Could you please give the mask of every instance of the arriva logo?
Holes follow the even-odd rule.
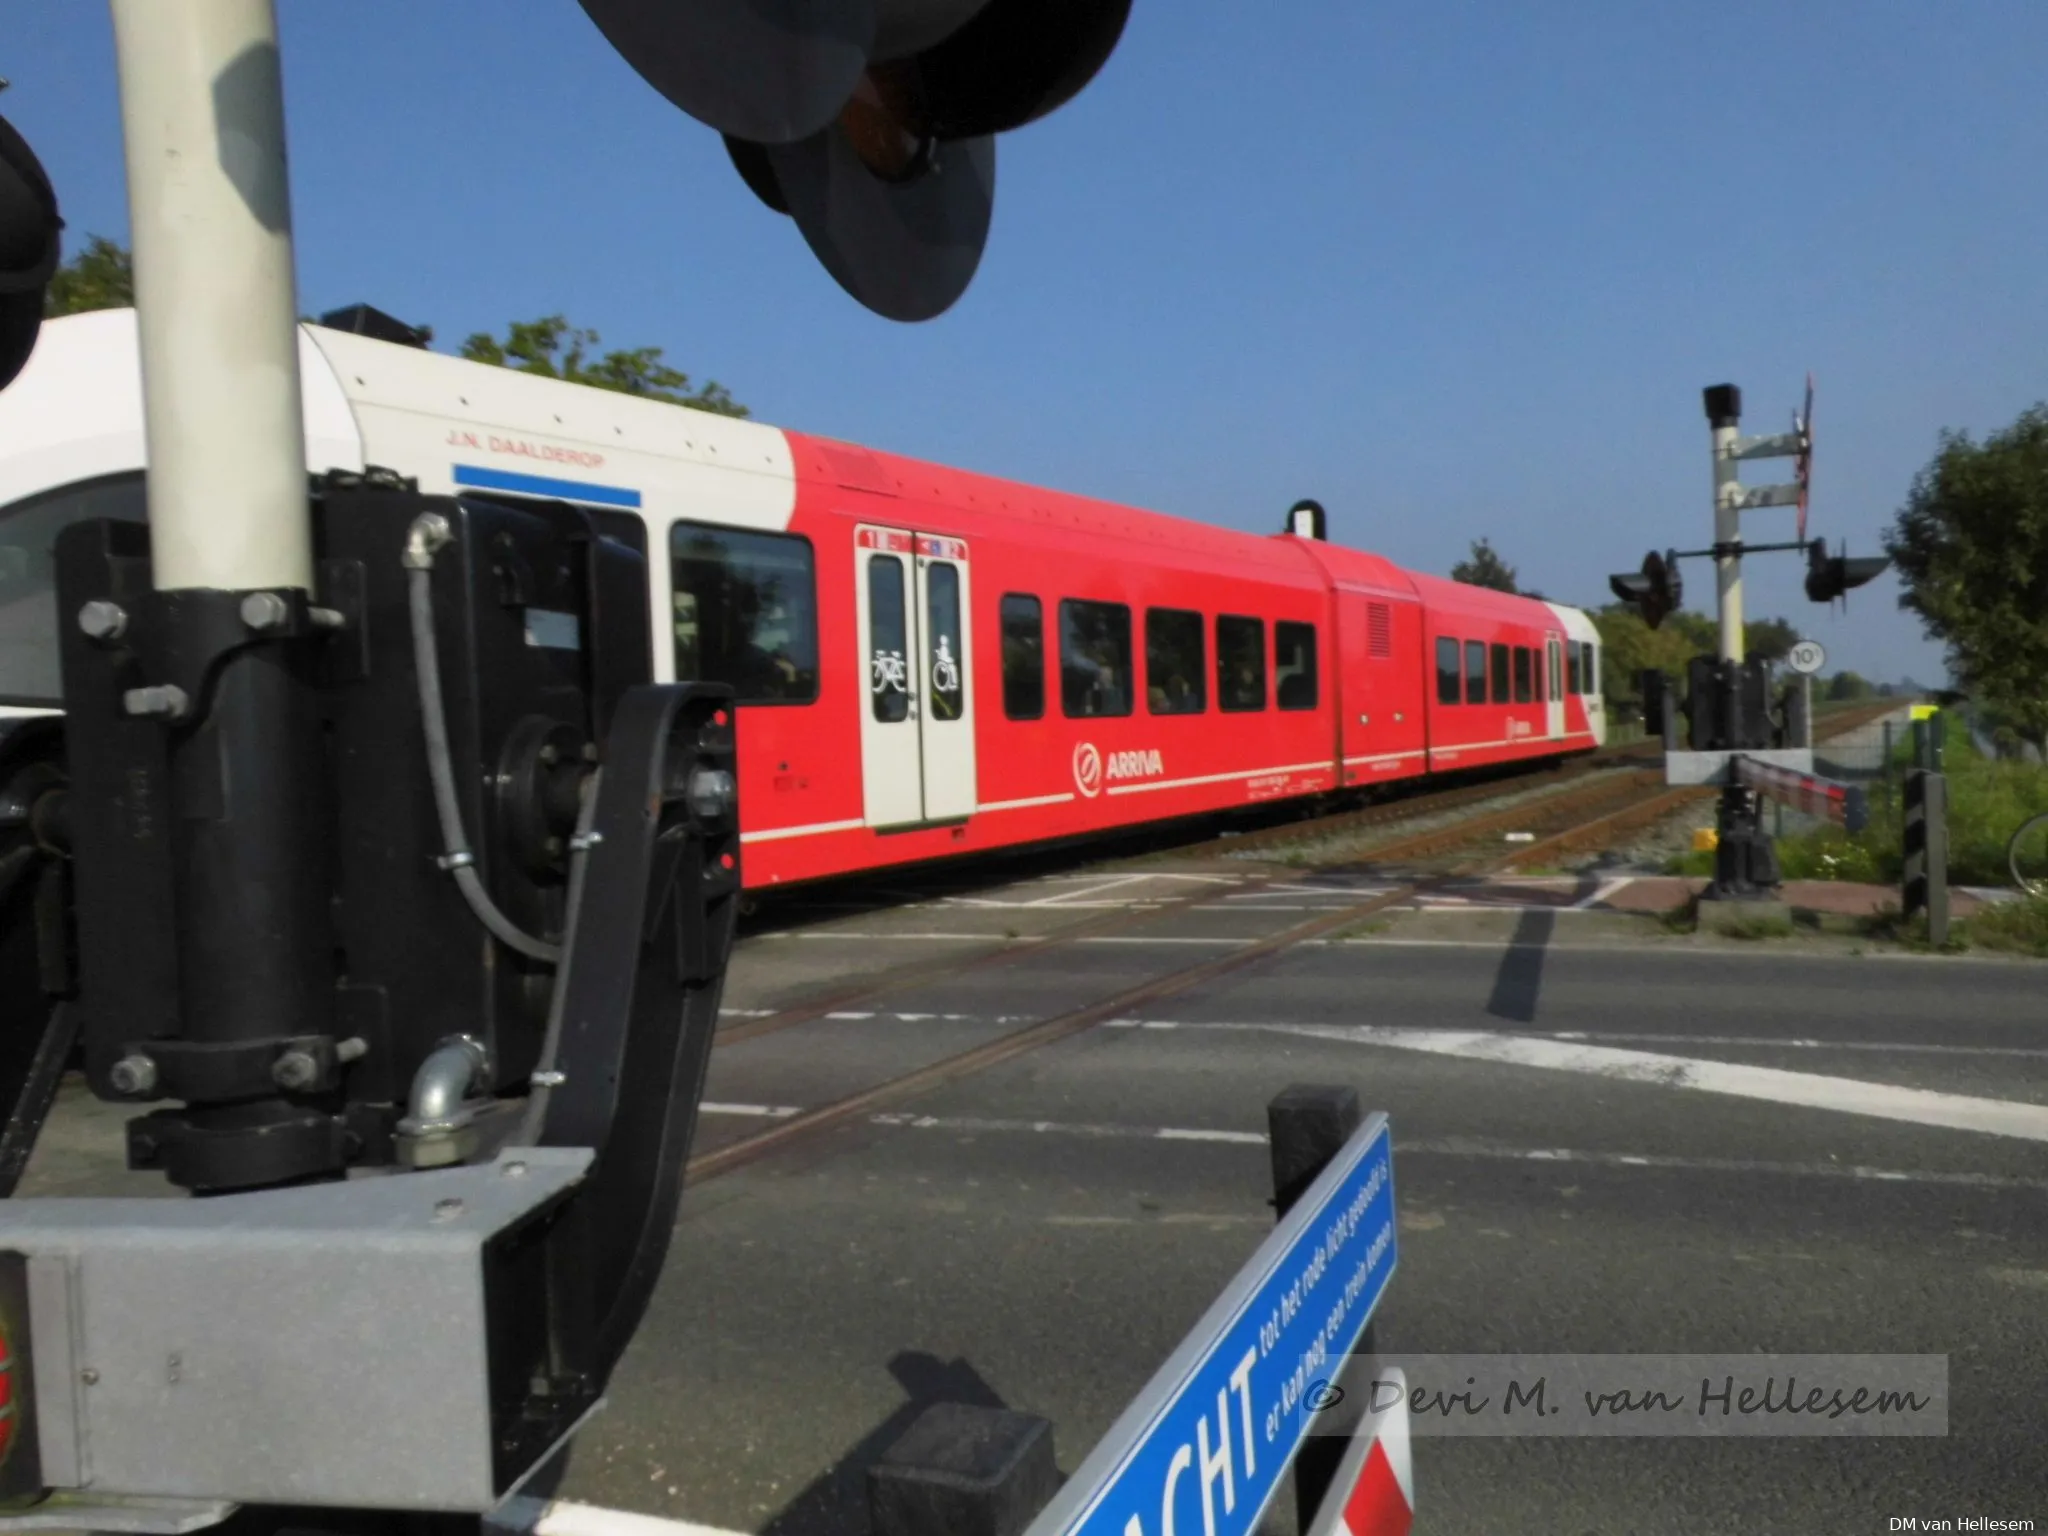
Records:
[[[1081,743],[1073,753],[1073,771],[1077,788],[1084,797],[1093,798],[1100,793],[1105,779],[1112,781],[1150,778],[1163,774],[1163,756],[1157,749],[1121,751],[1110,754],[1106,765],[1097,747],[1091,743]]]
[[[1163,773],[1163,760],[1159,750],[1121,751],[1112,754],[1109,761],[1107,777],[1112,780],[1123,779],[1136,779],[1159,776]]]
[[[1078,789],[1084,797],[1093,798],[1100,793],[1102,778],[1102,762],[1098,749],[1091,743],[1081,743],[1074,751],[1072,762],[1073,774]]]

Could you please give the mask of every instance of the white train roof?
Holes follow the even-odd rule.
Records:
[[[431,494],[469,487],[567,497],[641,511],[659,538],[670,521],[682,517],[770,529],[786,529],[795,506],[795,476],[787,438],[771,427],[306,325],[300,327],[299,350],[309,470],[387,467],[414,478]],[[147,463],[137,331],[134,311],[117,309],[49,321],[26,369],[0,399],[0,506],[70,483],[144,469]]]

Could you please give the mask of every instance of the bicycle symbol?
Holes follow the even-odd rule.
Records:
[[[872,654],[872,692],[879,694],[891,691],[907,693],[907,665],[902,652],[878,649]]]

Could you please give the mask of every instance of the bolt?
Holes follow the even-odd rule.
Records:
[[[107,600],[93,600],[82,605],[77,616],[77,621],[82,632],[95,641],[109,643],[118,639],[124,634],[128,623],[126,613],[118,604]]]
[[[262,591],[251,593],[243,599],[240,610],[243,623],[252,630],[267,631],[281,627],[288,621],[291,611],[289,603],[278,592]]]
[[[464,1209],[464,1201],[458,1197],[445,1197],[436,1201],[434,1208],[434,1219],[438,1221],[450,1221],[460,1216]]]
[[[367,1042],[359,1037],[352,1037],[338,1042],[335,1051],[336,1061],[343,1063],[352,1062],[363,1057],[368,1051]]]
[[[581,754],[585,761],[593,763],[599,761],[599,749],[595,742],[584,743]]]
[[[566,1082],[566,1074],[557,1070],[540,1070],[531,1074],[530,1083],[535,1088],[550,1088],[559,1086]]]
[[[527,1172],[527,1165],[520,1161],[515,1161],[504,1164],[502,1171],[504,1177],[523,1178]]]
[[[559,760],[559,751],[553,742],[543,744],[539,750],[538,757],[540,762],[545,765],[553,765]]]
[[[157,1066],[152,1059],[140,1053],[133,1053],[117,1061],[109,1070],[109,1082],[116,1092],[126,1096],[139,1097],[154,1091],[158,1078]]]
[[[80,1378],[83,1383],[88,1386],[96,1385],[100,1379],[100,1372],[95,1368],[88,1367],[81,1370]]]
[[[318,1081],[321,1075],[319,1062],[312,1054],[304,1050],[295,1049],[284,1052],[273,1064],[271,1074],[274,1082],[280,1087],[289,1091],[301,1091],[312,1088]]]
[[[183,716],[189,700],[183,690],[173,685],[159,685],[127,690],[123,697],[124,708],[130,715],[163,717],[173,719]]]

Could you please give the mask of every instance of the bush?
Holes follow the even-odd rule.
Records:
[[[2030,897],[1991,904],[1953,925],[1953,933],[1975,948],[2048,957],[2048,897]]]

